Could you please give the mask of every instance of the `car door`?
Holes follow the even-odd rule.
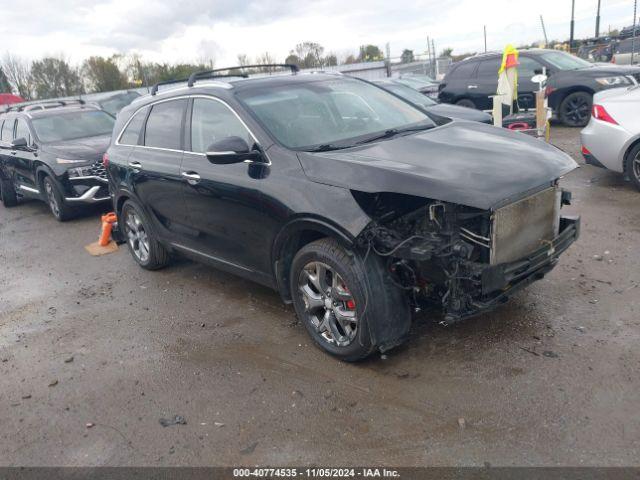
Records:
[[[484,59],[479,63],[476,82],[477,87],[474,91],[474,95],[472,98],[477,107],[482,110],[491,110],[493,107],[493,101],[491,96],[497,94],[498,80],[498,74],[501,63],[501,58],[496,56]]]
[[[253,146],[257,141],[236,113],[225,103],[213,97],[193,97],[188,120],[187,139],[188,147],[182,163],[182,173],[185,179],[185,202],[188,226],[193,231],[188,244],[176,247],[195,251],[214,260],[246,272],[266,273],[270,271],[270,241],[262,234],[263,229],[259,228],[264,219],[260,184],[267,179],[259,170],[264,166],[248,162],[223,165],[210,163],[205,154],[209,145],[226,137],[237,136],[246,140],[249,146]]]
[[[15,187],[23,194],[29,194],[36,195],[40,193],[35,179],[35,174],[34,161],[37,157],[37,153],[34,147],[34,139],[29,126],[24,118],[18,117],[16,121],[14,139],[24,138],[27,143],[27,147],[18,149],[13,147],[10,151],[13,172]]]
[[[14,173],[15,156],[11,154],[12,150],[10,145],[13,139],[13,135],[15,123],[15,117],[9,117],[4,119],[4,121],[0,130],[0,166],[2,167],[3,173],[8,179],[13,179]]]
[[[440,100],[446,103],[456,103],[463,98],[471,99],[476,93],[478,86],[476,82],[476,71],[478,62],[471,60],[464,60],[446,77],[445,82],[440,87],[440,92],[439,96]]]
[[[544,66],[532,57],[520,55],[519,59],[518,74],[518,104],[521,109],[531,109],[535,108],[535,93],[539,88],[538,84],[532,82],[531,78],[536,74],[536,70],[541,71]]]
[[[180,170],[183,154],[183,138],[184,120],[188,103],[187,97],[159,102],[151,106],[141,134],[140,145],[134,146],[128,157],[127,163],[129,171],[131,187],[156,226],[160,234],[165,239],[181,236],[181,227],[184,223],[183,182]]]

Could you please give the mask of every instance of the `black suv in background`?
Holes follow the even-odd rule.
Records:
[[[605,89],[632,85],[640,81],[640,68],[595,65],[562,51],[540,49],[522,50],[519,55],[518,80],[518,102],[521,109],[535,108],[535,92],[539,86],[530,80],[537,73],[541,73],[544,67],[548,76],[546,91],[549,101],[549,105],[562,123],[568,126],[585,126],[590,118],[593,93]],[[439,97],[440,102],[486,110],[492,110],[492,100],[490,96],[496,94],[498,79],[498,72],[502,58],[501,53],[489,53],[471,57],[452,65],[439,87]]]
[[[0,196],[5,207],[16,206],[20,197],[35,198],[47,202],[54,216],[61,221],[68,220],[81,206],[109,201],[106,173],[102,163],[102,157],[108,146],[115,119],[107,113],[93,106],[85,105],[81,102],[47,101],[37,102],[10,108],[0,116]]]
[[[578,237],[579,218],[560,216],[560,206],[570,198],[558,186],[558,178],[578,166],[570,157],[553,146],[530,137],[481,123],[435,118],[373,84],[344,76],[300,73],[292,66],[294,74],[248,77],[246,66],[237,77],[230,77],[234,69],[193,74],[187,84],[137,99],[119,114],[105,161],[119,227],[136,262],[146,270],[167,266],[172,252],[183,254],[277,289],[285,302],[293,302],[296,313],[315,342],[332,355],[351,361],[401,344],[408,336],[412,309],[427,303],[442,308],[445,322],[454,322],[500,305],[515,292],[551,271],[563,251]]]

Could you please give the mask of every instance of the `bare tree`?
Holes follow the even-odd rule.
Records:
[[[33,84],[29,63],[20,57],[14,56],[7,52],[2,60],[2,69],[13,91],[23,98],[28,100],[32,98],[34,93]]]

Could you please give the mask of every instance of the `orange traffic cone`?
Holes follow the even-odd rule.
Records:
[[[101,229],[98,241],[84,247],[88,253],[94,256],[99,256],[114,252],[118,250],[117,243],[110,238],[115,223],[117,223],[117,218],[115,212],[111,212],[101,216]]]
[[[111,233],[113,228],[113,224],[117,222],[117,218],[115,212],[110,212],[102,216],[102,227],[98,242],[100,246],[106,246],[109,244]]]

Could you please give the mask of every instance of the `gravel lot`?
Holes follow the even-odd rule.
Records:
[[[314,348],[290,307],[283,306],[276,292],[184,259],[159,272],[146,272],[135,265],[124,245],[116,254],[90,258],[83,246],[98,239],[98,212],[65,224],[56,223],[42,202],[30,202],[10,210],[0,207],[0,465],[322,465],[536,465],[640,465],[640,348],[640,254],[640,194],[617,174],[584,165],[562,181],[574,194],[574,204],[564,209],[582,215],[582,236],[547,278],[531,286],[499,310],[452,327],[439,326],[436,318],[418,318],[411,341],[404,347],[354,366],[336,361]],[[579,160],[578,130],[555,127],[551,140]],[[158,420],[182,415],[188,424],[163,427]]]

